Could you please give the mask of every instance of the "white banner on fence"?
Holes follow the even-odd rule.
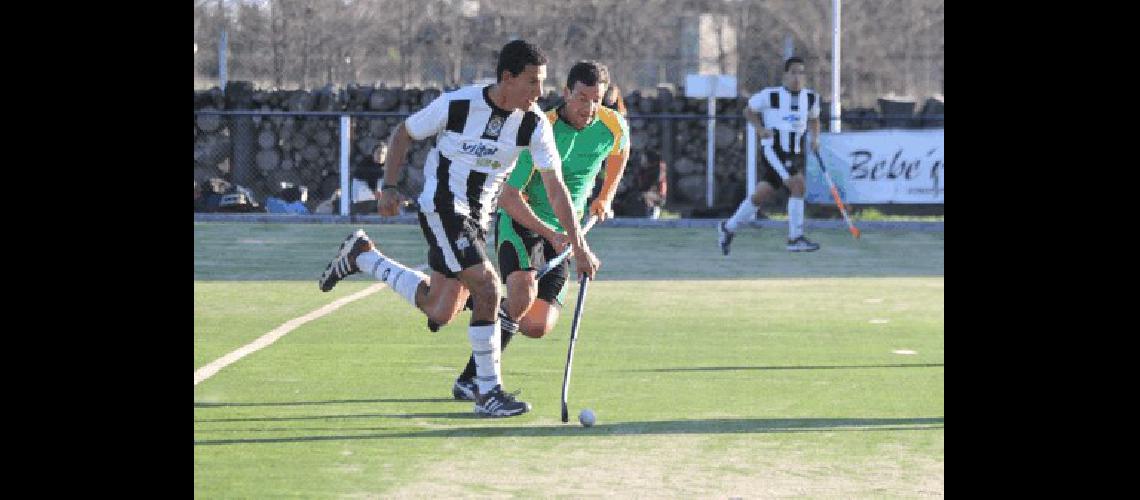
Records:
[[[844,202],[852,204],[901,203],[923,203],[944,204],[944,129],[934,130],[889,130],[822,134],[820,155]],[[805,199],[811,203],[834,203],[815,156],[807,154],[807,181],[808,187]]]

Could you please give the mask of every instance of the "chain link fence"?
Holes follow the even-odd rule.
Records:
[[[439,96],[443,89],[396,89],[354,85],[340,90],[325,88],[314,91],[257,89],[249,82],[229,82],[225,92],[215,89],[195,92],[194,182],[196,211],[290,211],[294,213],[340,213],[339,199],[343,189],[340,169],[342,116],[349,117],[348,156],[351,213],[375,214],[372,192],[383,171],[374,158],[377,150],[387,144],[398,123]],[[677,212],[705,205],[707,124],[706,100],[679,97],[664,87],[649,95],[636,90],[625,95],[633,154],[617,195],[621,198],[634,189],[644,164],[642,152],[655,151],[668,166],[668,195],[665,206]],[[741,199],[746,189],[744,123],[741,114],[746,98],[717,100],[715,198],[718,204]],[[879,107],[847,110],[843,115],[844,130],[942,127],[945,113],[941,101],[930,99],[919,108],[916,103],[882,100]],[[413,198],[423,187],[423,164],[434,141],[414,141],[399,183],[404,197]],[[547,110],[561,103],[561,98],[552,92],[539,102]],[[823,102],[821,120],[826,125],[830,107]]]

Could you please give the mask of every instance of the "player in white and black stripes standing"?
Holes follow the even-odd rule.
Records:
[[[733,237],[740,224],[751,221],[764,200],[775,190],[786,186],[789,193],[787,204],[788,222],[788,235],[787,250],[793,252],[816,251],[820,246],[804,237],[804,206],[806,155],[806,139],[810,135],[810,146],[815,152],[819,151],[820,115],[821,105],[818,92],[804,88],[806,81],[805,63],[797,56],[786,60],[784,67],[783,86],[765,88],[751,96],[742,114],[755,128],[761,140],[761,162],[766,167],[752,197],[746,197],[732,217],[718,224],[718,239],[723,254],[728,256]]]
[[[488,258],[485,237],[495,197],[523,149],[529,149],[565,234],[558,234],[554,243],[560,250],[572,244],[578,272],[592,277],[600,264],[587,245],[574,214],[567,188],[561,177],[561,162],[549,121],[537,104],[546,74],[546,58],[537,47],[520,39],[506,44],[499,55],[496,84],[467,86],[444,94],[397,126],[391,141],[382,190],[377,193],[379,213],[385,217],[398,214],[397,184],[411,141],[437,136],[424,167],[424,188],[418,199],[420,225],[429,246],[428,262],[432,270],[430,278],[380,253],[362,229],[347,237],[338,255],[328,266],[318,282],[322,291],[330,291],[343,277],[363,271],[384,282],[438,325],[447,324],[459,313],[470,293],[473,307],[468,336],[476,363],[475,413],[488,416],[515,416],[529,411],[530,405],[503,391],[500,361],[501,350],[497,310],[500,304],[499,277]]]

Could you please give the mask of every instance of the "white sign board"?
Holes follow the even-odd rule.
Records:
[[[720,98],[733,98],[737,97],[737,80],[735,75],[713,75],[687,74],[686,78],[685,91],[686,97],[693,98],[707,98],[710,94],[710,90],[715,90],[715,97]]]
[[[859,204],[896,203],[943,204],[945,187],[944,148],[944,130],[892,130],[849,132],[840,134],[821,133],[821,155],[828,171],[845,203]],[[813,203],[832,203],[826,183],[819,170],[815,155],[807,154],[807,201]]]

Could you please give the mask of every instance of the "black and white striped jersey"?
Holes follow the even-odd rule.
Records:
[[[821,106],[818,93],[806,88],[797,93],[792,93],[784,86],[765,88],[753,95],[748,102],[749,108],[760,115],[766,128],[774,132],[773,140],[776,151],[799,154],[804,152],[803,139],[807,130],[807,119],[812,118],[819,119]]]
[[[445,93],[406,120],[405,127],[411,137],[419,141],[436,134],[436,146],[430,150],[424,166],[424,188],[417,201],[424,213],[456,214],[471,216],[485,229],[499,189],[513,168],[522,149],[529,148],[537,170],[561,169],[561,162],[555,143],[551,125],[537,104],[526,110],[507,111],[494,105],[488,96],[489,85],[473,85]]]

